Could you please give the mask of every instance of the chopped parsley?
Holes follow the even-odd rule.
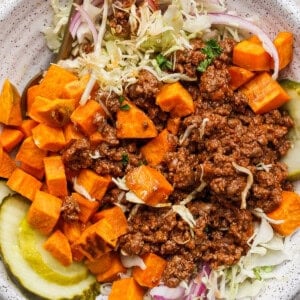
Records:
[[[129,162],[129,157],[127,153],[122,153],[122,157],[121,161],[123,166],[126,167]]]
[[[126,111],[130,110],[130,106],[127,104],[123,104],[125,105],[120,106],[120,110],[125,111]]]
[[[210,39],[205,43],[205,47],[201,50],[206,56],[206,59],[199,64],[197,68],[197,71],[202,72],[204,72],[207,68],[213,61],[214,59],[222,53],[222,50],[220,46],[216,40],[212,39]]]
[[[166,58],[166,57],[161,54],[158,54],[156,57],[156,61],[160,68],[160,69],[164,70],[165,69],[172,69],[172,62]]]
[[[120,96],[119,99],[118,99],[120,104],[122,104],[124,102],[125,98],[124,96]]]

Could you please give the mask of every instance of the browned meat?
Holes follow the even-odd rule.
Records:
[[[69,169],[76,171],[87,168],[91,166],[93,162],[93,160],[91,156],[92,152],[90,142],[86,139],[78,139],[71,141],[71,142],[63,152],[62,154],[62,158],[64,163],[67,167]]]
[[[80,208],[78,203],[71,197],[73,196],[66,196],[63,200],[62,206],[61,209],[61,215],[64,221],[68,222],[72,222],[80,220],[79,219]]]
[[[141,255],[148,252],[153,252],[159,255],[163,255],[167,260],[167,266],[164,272],[163,278],[164,283],[171,287],[177,286],[181,280],[190,278],[200,262],[205,261],[215,268],[222,264],[229,265],[236,263],[243,254],[245,254],[248,248],[247,241],[253,232],[253,227],[251,213],[246,210],[241,210],[232,206],[223,207],[217,204],[209,204],[199,201],[195,201],[188,206],[196,221],[196,225],[194,229],[194,238],[191,234],[190,227],[178,216],[173,211],[166,209],[159,210],[143,208],[130,221],[129,233],[123,236],[120,241],[120,247],[129,254],[134,254]]]

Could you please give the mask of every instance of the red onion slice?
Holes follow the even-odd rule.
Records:
[[[279,70],[279,58],[277,50],[272,41],[264,31],[257,26],[250,22],[240,17],[227,14],[213,13],[209,13],[208,15],[211,21],[211,24],[216,24],[236,27],[245,30],[249,31],[254,34],[258,36],[261,41],[262,41],[264,49],[270,54],[274,61],[274,68],[272,77],[276,80],[278,76]]]
[[[71,22],[69,28],[69,30],[71,34],[73,39],[75,38],[77,31],[82,21],[81,20],[81,16],[79,12],[77,11],[75,15],[72,17]]]
[[[93,38],[94,44],[97,41],[98,37],[97,29],[96,28],[93,22],[90,18],[88,14],[82,7],[83,6],[76,5],[76,8],[80,14],[83,20],[87,23],[89,28],[91,31]]]

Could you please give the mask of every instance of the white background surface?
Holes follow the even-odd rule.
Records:
[[[9,78],[17,87],[20,92],[29,79],[40,70],[46,68],[52,56],[45,46],[41,28],[50,22],[51,18],[49,7],[50,0],[0,0],[0,55],[1,59],[0,74],[0,87],[5,78]],[[300,34],[300,0],[266,1],[261,0],[253,1],[250,0],[246,1],[228,0],[229,8],[247,16],[260,15],[259,25],[269,33],[272,38],[280,30],[293,31],[295,34],[296,46],[294,64],[282,75],[300,81],[300,56],[299,52]],[[270,281],[257,299],[266,300],[281,300],[300,299],[296,294],[300,286],[300,232],[292,238],[290,260],[278,269],[278,280]],[[11,299],[18,300],[24,298],[10,281],[7,276],[0,261],[0,299]]]

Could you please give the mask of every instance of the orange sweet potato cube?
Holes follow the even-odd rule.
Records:
[[[160,106],[163,111],[170,112],[172,116],[177,117],[181,117],[186,116],[194,112],[194,105],[193,100],[191,94],[178,82],[163,85],[156,97],[156,104]]]
[[[272,60],[268,52],[264,48],[261,44],[247,40],[243,40],[237,44],[234,48],[233,53],[233,64],[240,67],[244,68],[250,71],[269,71],[271,68],[271,64]]]
[[[34,200],[37,191],[41,188],[42,184],[39,180],[29,174],[25,172],[19,168],[16,168],[12,173],[7,182],[7,185],[14,191],[22,195],[32,201]]]
[[[72,262],[72,255],[71,248],[69,242],[67,238],[60,230],[56,230],[55,232],[51,234],[49,238],[44,242],[43,246],[46,250],[50,252],[52,256],[58,260],[61,264],[65,266],[69,266]]]
[[[122,273],[126,272],[126,269],[122,264],[118,254],[116,253],[115,253],[111,255],[111,264],[109,269],[102,273],[100,273],[96,275],[97,281],[102,282],[100,283],[106,282],[110,282],[117,279],[120,273]]]
[[[20,96],[16,88],[11,83],[7,78],[4,82],[1,93],[0,94],[0,123],[7,125],[17,126],[21,125],[22,121],[21,107]]]
[[[101,106],[97,101],[93,100],[89,100],[85,105],[80,105],[75,109],[70,118],[74,125],[81,130],[84,134],[88,136],[92,134],[97,131],[97,126],[94,121],[96,114],[101,114],[99,115],[105,116],[105,112]]]
[[[61,197],[66,196],[68,195],[67,182],[64,165],[61,156],[51,156],[43,158],[45,170],[46,182],[49,193],[55,196]]]
[[[22,140],[24,136],[24,135],[20,130],[12,128],[4,127],[3,131],[0,134],[0,144],[2,144],[3,149],[8,152],[12,151]]]
[[[78,214],[79,220],[83,223],[87,223],[95,213],[98,209],[100,205],[99,201],[91,201],[87,199],[81,195],[77,193],[72,193],[72,197],[78,204],[80,209],[79,216]]]
[[[230,66],[228,69],[229,73],[231,78],[229,83],[232,89],[235,90],[237,89],[247,82],[256,75],[255,74],[255,73],[243,68],[235,66]]]
[[[159,164],[163,159],[166,153],[170,151],[172,148],[173,143],[170,139],[170,135],[167,129],[165,129],[159,133],[159,135],[152,139],[145,145],[141,148],[141,152],[150,166],[155,166]]]
[[[117,237],[119,237],[127,233],[128,229],[128,224],[127,219],[124,213],[120,207],[116,206],[112,207],[114,208],[105,209],[98,212],[93,216],[92,221],[96,222],[103,218],[107,220],[114,230]]]
[[[15,160],[20,163],[20,168],[31,175],[41,180],[44,175],[44,166],[43,162],[44,156],[45,158],[47,154],[47,150],[43,150],[36,146],[31,135],[24,140],[19,149],[16,155],[16,156]]]
[[[64,135],[62,128],[58,128],[52,127],[44,124],[40,124],[38,125],[32,129],[32,133],[33,139],[36,145],[41,149],[50,151],[57,152],[63,149],[66,144],[65,138]]]
[[[64,130],[64,134],[66,142],[67,145],[70,141],[78,139],[83,138],[83,134],[76,128],[72,122],[70,122],[66,124],[63,129]]]
[[[112,289],[110,294],[109,295],[108,300],[121,300],[119,299],[126,300],[142,300],[144,296],[145,292],[145,290],[140,286],[137,283],[134,279],[130,277],[131,278],[125,278],[114,281],[112,285]]]
[[[139,285],[150,288],[157,286],[161,279],[163,273],[165,269],[167,262],[166,260],[157,255],[153,253],[149,253],[143,256],[142,257],[142,258],[146,266],[144,270],[139,267],[134,267],[132,272],[133,278],[137,281]]]
[[[284,68],[292,61],[293,57],[293,50],[294,38],[293,33],[289,32],[279,32],[277,36],[276,36],[274,40],[274,44],[277,50],[279,57],[279,69],[281,70]]]
[[[6,179],[10,177],[14,171],[16,167],[15,161],[9,155],[2,147],[0,143],[0,177],[2,178],[6,178]]]
[[[117,119],[116,123],[117,137],[121,139],[134,138],[152,138],[157,136],[157,130],[152,120],[147,116],[145,112],[144,112],[131,102],[125,100],[120,108],[117,112]]]
[[[130,170],[125,177],[126,184],[130,190],[134,193],[147,204],[155,206],[159,203],[167,202],[168,196],[173,192],[173,187],[160,172],[153,168],[145,165]]]
[[[25,119],[21,122],[23,123],[19,126],[18,127],[19,130],[21,130],[25,137],[28,137],[32,135],[32,130],[37,124],[38,126],[38,122],[35,121],[31,119]]]
[[[93,171],[88,169],[83,169],[79,174],[77,178],[76,179],[76,184],[84,188],[87,193],[93,198],[101,202],[102,199],[106,192],[110,182],[111,182],[111,178],[105,177],[99,175]]]
[[[241,90],[244,93],[248,99],[248,103],[251,108],[254,112],[258,114],[265,113],[278,108],[285,103],[291,98],[280,85],[277,81],[273,79],[269,73],[264,72],[257,75],[242,87]]]
[[[33,227],[38,230],[43,234],[48,235],[51,233],[59,219],[62,203],[61,199],[50,194],[42,191],[37,191],[35,195],[34,199],[28,211],[27,218],[28,223]]]

